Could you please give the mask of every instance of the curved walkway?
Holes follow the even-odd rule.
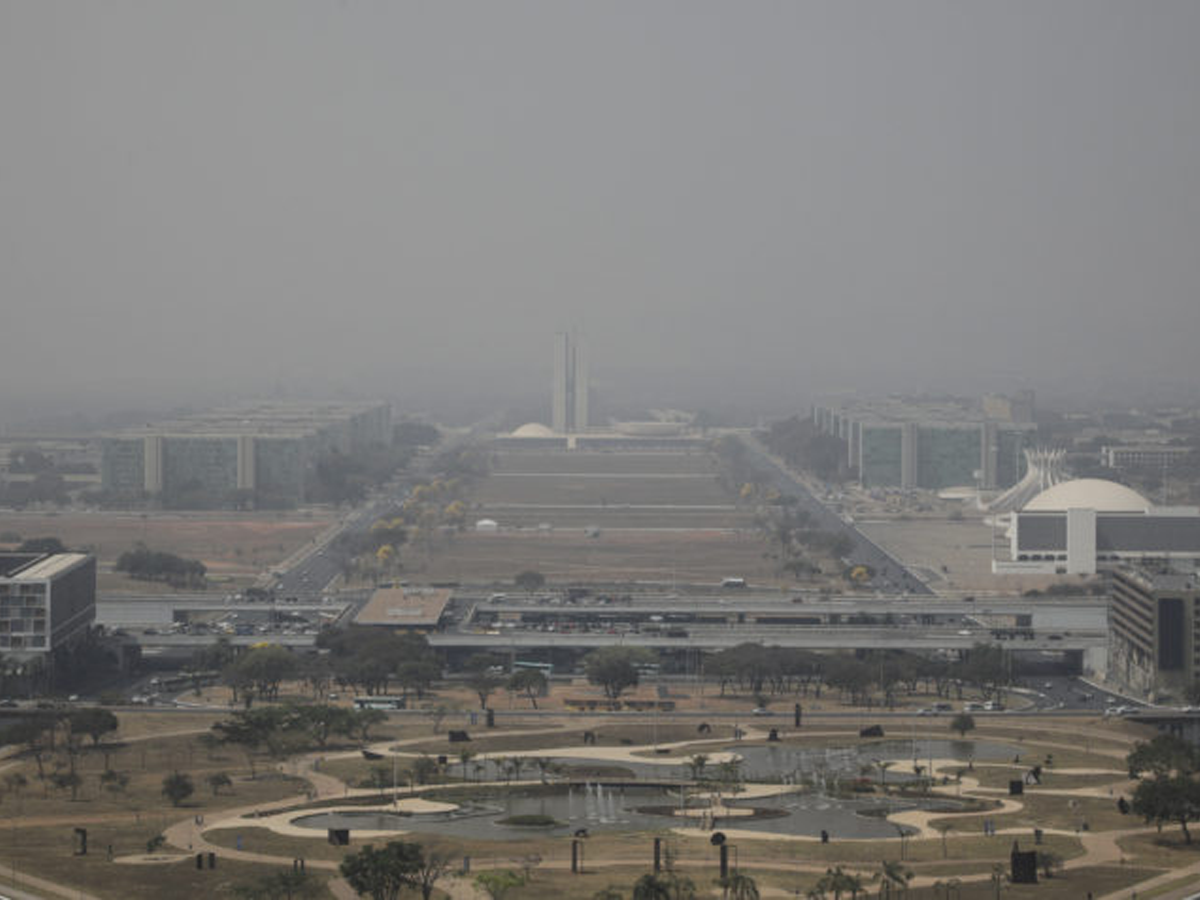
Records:
[[[295,798],[225,810],[202,826],[193,819],[177,822],[164,832],[169,845],[192,852],[215,852],[228,859],[287,866],[292,859],[274,855],[235,850],[208,842],[203,834],[210,830],[230,827],[236,822],[248,827],[270,827],[282,833],[293,833],[286,816],[266,816],[262,814],[295,806],[299,798]],[[1152,826],[1115,831],[1077,833],[1066,829],[1045,829],[1045,833],[1068,836],[1080,840],[1084,853],[1065,862],[1065,868],[1074,869],[1118,863],[1125,855],[1116,841],[1127,836],[1155,831]],[[360,750],[328,754],[312,753],[279,767],[310,782],[313,799],[378,795],[378,789],[350,789],[343,781],[314,768],[320,759],[358,757]],[[566,756],[646,763],[657,759],[636,754],[653,752],[654,748],[646,745],[624,747],[572,747],[476,755],[484,759],[502,756]],[[934,792],[1000,800],[1001,806],[993,811],[998,816],[1025,808],[1019,799],[989,796],[1005,793],[1003,789],[982,787],[977,778],[963,777],[960,783],[934,786]],[[890,821],[914,829],[916,839],[936,839],[939,835],[929,826],[932,819],[979,816],[979,811],[947,812],[909,809],[889,816]],[[450,877],[438,883],[455,900],[481,900],[483,895],[464,877]],[[756,867],[786,871],[822,873],[829,867],[827,863],[790,861],[755,863]],[[788,840],[815,842],[817,837],[783,835],[735,829],[723,829],[728,837],[743,840]],[[1059,796],[1107,797],[1108,784],[1065,789],[1041,788],[1035,793]],[[428,736],[400,741],[377,742],[372,749],[385,755],[412,756],[397,748],[428,741]],[[1168,884],[1194,871],[1200,876],[1200,863],[1149,878],[1143,885]],[[645,865],[645,858],[588,859],[589,868]],[[785,785],[750,785],[741,797],[760,796],[792,788]],[[1054,769],[1055,774],[1080,775],[1125,774],[1115,769]],[[422,803],[415,795],[444,785],[409,787],[400,804]],[[710,832],[683,825],[671,830],[678,835],[707,839]],[[669,748],[690,747],[705,743],[729,743],[728,738],[658,744]],[[355,895],[340,878],[331,883],[338,898],[351,898]],[[934,771],[962,768],[960,760],[934,759]],[[327,860],[312,860],[307,864],[324,871],[337,871],[338,863]],[[913,886],[928,886],[944,876],[918,875],[911,882]],[[1029,828],[1000,829],[995,834],[1028,836]],[[1023,772],[1028,767],[996,763],[976,763],[981,767],[1009,768]],[[555,869],[569,867],[568,860],[550,860],[542,866]],[[961,876],[963,882],[985,880],[990,876],[978,873]],[[1104,900],[1122,900],[1130,895],[1128,890],[1108,894]],[[847,869],[869,875],[875,870],[848,864]],[[686,760],[674,756],[663,764],[680,765]],[[553,734],[557,729],[539,729],[532,733]],[[955,860],[966,865],[990,860]],[[242,817],[253,814],[259,817],[251,824]],[[747,738],[760,740],[766,735],[753,733]],[[513,784],[539,784],[534,779]],[[379,835],[401,834],[389,831]]]

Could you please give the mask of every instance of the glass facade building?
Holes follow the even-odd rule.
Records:
[[[132,499],[148,495],[159,499],[164,505],[184,508],[240,505],[247,500],[266,507],[287,507],[304,502],[306,477],[319,458],[332,452],[352,453],[372,445],[390,445],[392,436],[391,411],[387,404],[308,404],[274,403],[240,407],[192,416],[152,428],[108,437],[102,442],[102,488],[111,494]]]

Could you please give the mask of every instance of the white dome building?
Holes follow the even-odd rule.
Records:
[[[1010,561],[994,560],[993,572],[1009,574],[1093,574],[1100,568],[1111,568],[1122,561],[1159,560],[1191,560],[1193,565],[1200,563],[1200,510],[1193,507],[1156,507],[1138,492],[1118,483],[1102,479],[1083,478],[1060,482],[1039,493],[1014,514],[1007,535],[1010,542]]]
[[[1132,489],[1116,482],[1102,479],[1087,478],[1065,481],[1051,487],[1037,495],[1022,508],[1021,512],[1064,512],[1071,509],[1091,509],[1098,512],[1121,513],[1147,513],[1151,508],[1150,502]]]
[[[509,436],[513,438],[554,438],[556,436],[552,429],[540,423],[532,422],[523,425],[513,431]]]

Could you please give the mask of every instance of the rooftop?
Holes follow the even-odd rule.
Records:
[[[451,591],[446,589],[396,587],[377,589],[355,619],[356,624],[414,628],[419,627],[431,628],[437,626],[450,599]]]
[[[16,581],[33,581],[54,578],[91,558],[85,553],[60,553],[56,554],[0,554],[0,576]]]
[[[1135,491],[1116,482],[1102,479],[1085,478],[1065,481],[1051,487],[1039,494],[1027,503],[1021,512],[1060,512],[1070,509],[1092,509],[1102,512],[1130,512],[1145,513],[1150,510],[1150,502]]]

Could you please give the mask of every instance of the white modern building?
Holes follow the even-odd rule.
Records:
[[[19,659],[52,658],[66,652],[87,634],[95,619],[96,565],[94,556],[80,553],[2,553],[0,557],[0,651],[4,656]]]
[[[1129,562],[1161,561],[1192,569],[1200,565],[1200,507],[1158,507],[1132,489],[1112,481],[1088,478],[1065,481],[1046,489],[1012,514],[1007,534],[1011,559],[993,561],[993,571],[998,574],[1091,574]]]

